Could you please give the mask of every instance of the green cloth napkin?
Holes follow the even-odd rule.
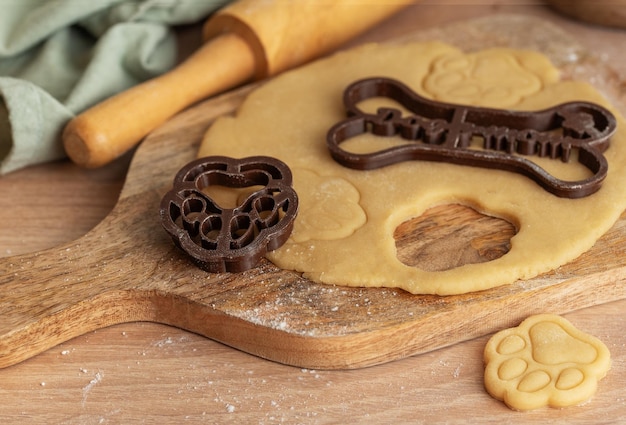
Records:
[[[171,25],[192,23],[207,18],[210,13],[225,4],[227,0],[0,0],[0,175],[29,165],[59,159],[65,156],[60,135],[67,121],[80,112],[112,95],[164,72],[174,66],[177,56],[175,37]]]

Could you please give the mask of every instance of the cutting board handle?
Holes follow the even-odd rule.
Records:
[[[141,227],[126,235],[118,230],[119,226],[129,228],[136,227],[138,210],[124,217],[114,213],[83,238],[50,250],[0,259],[0,368],[14,364],[74,337],[99,328],[122,322],[157,319],[154,301],[154,291],[143,290],[136,283],[149,279],[152,268],[138,267],[140,259]]]

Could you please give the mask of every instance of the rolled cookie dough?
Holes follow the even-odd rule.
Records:
[[[396,287],[417,294],[458,294],[486,289],[533,277],[572,260],[588,249],[612,226],[626,206],[623,190],[626,179],[626,149],[622,118],[618,116],[618,130],[606,155],[610,164],[608,175],[599,193],[580,199],[563,199],[546,192],[528,178],[507,172],[440,163],[412,161],[370,171],[346,169],[332,160],[326,148],[325,134],[332,125],[345,118],[342,102],[343,88],[357,79],[374,76],[397,78],[425,97],[443,101],[524,110],[537,110],[567,101],[588,100],[613,108],[587,83],[559,80],[559,73],[543,55],[530,51],[495,49],[465,54],[452,46],[437,42],[422,42],[402,45],[369,45],[341,53],[279,76],[253,92],[242,105],[235,117],[222,117],[207,131],[198,155],[224,155],[236,157],[267,155],[279,158],[290,166],[294,175],[294,186],[300,197],[300,209],[291,239],[267,257],[281,268],[299,271],[313,281],[349,286]],[[464,204],[490,215],[503,218],[516,225],[517,233],[512,239],[510,252],[499,258],[485,263],[470,264],[444,271],[427,271],[406,265],[397,258],[393,231],[404,221],[419,216],[430,207],[448,203]],[[576,161],[564,164],[559,161],[535,158],[542,166],[561,178],[579,179],[586,172]],[[399,139],[362,135],[341,145],[357,151],[399,142]]]

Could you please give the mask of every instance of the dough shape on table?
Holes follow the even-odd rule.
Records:
[[[506,405],[515,410],[530,410],[547,406],[559,408],[583,404],[596,393],[598,381],[604,377],[611,366],[610,353],[606,345],[596,338],[579,330],[563,317],[550,314],[539,314],[526,319],[517,327],[500,331],[491,337],[484,350],[485,371],[484,376],[485,389],[495,398],[504,401]]]
[[[368,45],[334,55],[276,77],[250,94],[234,116],[221,117],[208,129],[199,150],[198,156],[221,155],[236,157],[263,155],[276,157],[289,165],[294,175],[294,186],[302,201],[292,235],[285,245],[266,256],[282,269],[294,270],[317,282],[349,286],[394,287],[416,294],[450,295],[482,290],[531,278],[573,260],[588,249],[612,226],[626,206],[623,190],[626,182],[626,135],[622,127],[623,119],[593,87],[586,83],[560,80],[558,71],[546,57],[536,52],[501,48],[468,53],[441,42],[417,42],[397,45]],[[348,169],[332,160],[326,146],[326,134],[333,125],[345,119],[342,97],[344,89],[355,80],[377,76],[393,78],[401,81],[423,96],[434,100],[522,110],[540,110],[563,102],[584,100],[602,104],[617,116],[618,128],[605,155],[609,163],[608,175],[598,193],[580,199],[563,199],[548,193],[529,178],[510,172],[435,162],[411,161],[369,171]],[[489,215],[510,221],[517,229],[508,253],[490,262],[465,265],[447,270],[429,271],[407,265],[397,258],[394,231],[401,223],[421,215],[428,209],[441,204],[463,204]],[[559,178],[577,180],[588,176],[588,170],[575,160],[567,162],[533,157],[534,161]],[[399,137],[381,137],[365,133],[346,141],[341,146],[352,151],[370,151],[405,142]],[[372,98],[359,106],[366,111],[375,111],[381,104]]]

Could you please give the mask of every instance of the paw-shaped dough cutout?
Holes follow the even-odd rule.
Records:
[[[486,390],[495,398],[503,401],[511,408],[517,410],[530,410],[546,406],[555,407],[564,407],[581,404],[591,398],[596,391],[598,381],[604,377],[610,368],[610,354],[606,345],[596,338],[577,329],[568,321],[561,316],[548,314],[540,314],[528,318],[517,327],[500,331],[489,340],[484,350],[485,370],[484,380]]]

